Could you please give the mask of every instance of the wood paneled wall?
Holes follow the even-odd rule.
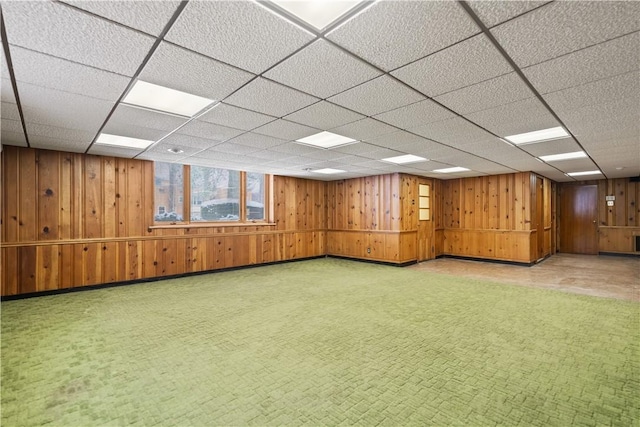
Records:
[[[328,215],[327,224],[327,254],[332,255],[399,263],[416,260],[415,248],[416,234],[414,219],[417,214],[416,207],[410,201],[416,198],[417,190],[416,177],[397,174],[390,174],[327,182]]]
[[[536,175],[528,172],[519,173],[447,180],[442,183],[444,240],[443,254],[451,255],[485,258],[529,263],[538,259],[537,235],[538,231],[534,224],[537,211]],[[551,190],[544,196],[544,222],[548,229],[548,245],[551,246],[551,216],[550,211]],[[549,189],[551,184],[546,184]]]
[[[562,183],[558,186],[579,185],[598,185],[598,252],[605,252],[635,254],[639,254],[640,252],[634,252],[634,241],[636,236],[640,236],[640,182],[633,182],[628,178],[620,178],[616,179],[583,181],[572,183]],[[614,206],[607,206],[606,196],[615,196]]]
[[[2,296],[164,276],[323,255],[326,251],[326,182],[274,176],[274,222],[270,224],[251,224],[171,226],[153,227],[153,163],[145,161],[22,148],[7,146],[2,151],[2,238],[0,260],[2,264]]]

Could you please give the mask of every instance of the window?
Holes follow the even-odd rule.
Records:
[[[155,211],[158,213],[154,216],[155,221],[168,221],[173,222],[178,221],[182,221],[184,212],[183,203],[184,182],[183,177],[183,165],[168,163],[156,163],[154,180],[155,184],[154,198],[155,202]]]
[[[197,166],[191,166],[191,221],[238,221],[240,217],[240,172],[223,169],[212,168]]]
[[[429,185],[423,184],[419,184],[419,220],[430,220],[430,189]]]
[[[246,216],[247,220],[265,220],[264,210],[265,196],[264,198],[265,188],[265,175],[257,173],[246,173]]]
[[[225,169],[155,162],[155,221],[182,222],[184,217],[189,222],[228,222],[267,221],[269,216],[270,209],[265,209],[270,192],[271,184],[270,176],[258,173],[243,172]]]

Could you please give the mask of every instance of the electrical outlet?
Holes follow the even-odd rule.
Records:
[[[370,254],[371,252],[371,248],[367,248],[367,253]]]

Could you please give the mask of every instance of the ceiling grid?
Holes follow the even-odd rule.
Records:
[[[586,178],[640,176],[640,2],[455,1],[354,1],[334,18],[307,22],[301,13],[304,3],[292,9],[277,0],[201,1],[108,2],[67,0],[2,2],[2,144],[210,166],[329,180],[400,171],[428,177],[451,178],[529,170],[556,181],[574,181],[567,173],[598,169],[601,174]],[[128,95],[140,82],[199,97],[209,105],[193,113],[168,114],[158,107],[142,109],[128,102]],[[296,142],[320,132],[330,132],[356,142],[328,149],[310,147]],[[566,136],[535,143],[514,144],[506,138],[551,128],[561,128]],[[146,142],[147,148],[117,147],[101,144],[110,134]],[[433,171],[458,166],[469,170],[447,175]],[[326,168],[345,171],[335,175],[321,175],[313,171]],[[407,158],[417,163],[394,164],[382,159]],[[35,24],[41,29],[37,34],[26,30]]]

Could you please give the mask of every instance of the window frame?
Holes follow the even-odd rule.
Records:
[[[225,168],[217,168],[222,169],[232,170],[240,173],[240,183],[239,204],[240,214],[238,220],[211,221],[191,221],[191,165],[182,165],[183,169],[183,221],[156,221],[154,212],[153,223],[154,227],[170,226],[180,225],[185,226],[203,226],[207,227],[224,226],[238,226],[252,224],[273,224],[273,175],[269,174],[264,174],[264,219],[258,220],[259,219],[247,220],[247,171],[241,171]],[[155,213],[155,171],[157,162],[153,162],[154,166],[154,181],[153,204]],[[215,169],[215,167],[209,167]]]

